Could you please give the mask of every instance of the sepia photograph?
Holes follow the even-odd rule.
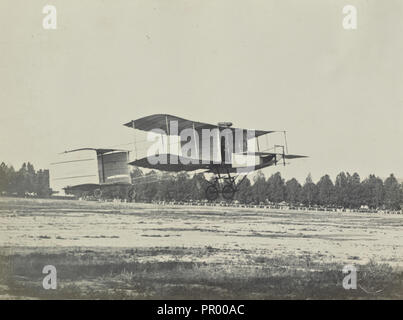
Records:
[[[82,0],[1,0],[0,11],[0,300],[157,300],[151,315],[183,317],[248,316],[247,300],[403,300],[403,64],[403,2],[399,0],[281,0]],[[197,305],[180,304],[184,301],[205,301]]]

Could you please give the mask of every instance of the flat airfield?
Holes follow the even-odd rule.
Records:
[[[204,206],[166,206],[150,204],[93,202],[70,200],[49,200],[0,198],[0,298],[7,299],[29,298],[48,298],[168,299],[320,299],[403,298],[403,215],[361,213],[319,212]],[[57,269],[58,289],[45,291],[42,286],[42,267],[53,264]],[[341,271],[346,264],[358,267],[358,289],[346,291],[341,284],[345,275]]]

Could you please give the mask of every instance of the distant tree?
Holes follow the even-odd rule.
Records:
[[[276,172],[275,174],[271,175],[267,182],[268,197],[269,201],[277,203],[279,203],[285,200],[285,184],[284,180],[281,176],[280,172]]]
[[[267,191],[268,193],[265,176],[262,171],[259,170],[255,176],[253,180],[254,180],[254,183],[252,187],[252,191],[254,202],[258,204],[261,202],[264,202],[267,198]]]
[[[318,203],[321,205],[329,206],[335,203],[335,189],[332,181],[328,174],[322,177],[321,178],[317,184],[318,194]]]
[[[190,200],[192,192],[191,187],[191,183],[190,178],[188,173],[184,172],[181,172],[176,175],[175,184],[175,199],[179,201]]]
[[[252,201],[253,193],[251,183],[251,182],[247,176],[239,186],[238,184],[238,191],[235,195],[235,199],[241,202],[242,203],[248,204],[249,203]]]
[[[26,166],[26,170],[25,185],[26,192],[33,193],[35,192],[36,188],[36,186],[35,186],[37,182],[36,179],[36,173],[33,165],[29,162],[28,162]]]
[[[191,181],[191,199],[196,200],[201,200],[205,198],[205,189],[207,186],[207,181],[203,173],[193,175]]]
[[[335,185],[335,193],[336,203],[338,206],[347,207],[349,202],[348,185],[348,181],[347,176],[343,171],[336,176]]]
[[[371,208],[375,209],[376,208],[380,208],[384,203],[384,199],[385,195],[383,182],[381,178],[375,176],[372,173],[369,177],[362,181],[361,185],[362,195],[362,203],[367,205]]]
[[[131,179],[134,191],[134,198],[131,200],[138,201],[145,201],[144,190],[143,186],[145,181],[144,175],[142,171],[142,170],[137,167],[133,167],[130,173]]]
[[[7,176],[7,189],[8,187],[7,193],[13,195],[18,193],[18,174],[15,170],[13,166],[10,166],[7,171],[6,178]]]
[[[20,196],[25,196],[26,191],[27,173],[27,167],[26,163],[23,163],[22,167],[16,172],[16,181],[15,179],[16,187],[16,191],[19,197]]]
[[[158,188],[157,193],[155,197],[156,200],[165,201],[170,201],[174,199],[176,190],[175,189],[175,176],[169,173],[165,172],[166,173],[162,173],[160,177],[158,177],[158,182],[157,186]]]
[[[291,178],[293,179],[287,181],[285,184],[285,198],[287,202],[292,204],[296,204],[300,202],[301,196],[302,187],[300,183],[294,178]]]
[[[402,194],[400,186],[397,180],[392,173],[390,176],[386,179],[384,183],[385,195],[385,204],[388,209],[390,209],[397,210],[401,208],[402,198]]]
[[[309,173],[302,188],[301,197],[302,202],[306,205],[312,205],[317,204],[318,200],[318,191],[317,186],[313,183],[311,175]]]
[[[403,181],[400,186],[401,201],[400,202],[400,208],[403,209]]]
[[[49,184],[49,170],[44,170],[40,169],[42,170],[37,171],[35,177],[35,185],[34,192],[40,197],[49,197],[51,194],[51,190]]]
[[[362,198],[362,188],[360,180],[360,177],[357,172],[352,175],[351,175],[347,173],[347,182],[348,206],[351,208],[357,208],[361,206],[362,203],[363,205]]]
[[[8,189],[9,180],[8,173],[8,168],[7,166],[3,161],[0,165],[0,194],[7,191]]]
[[[158,180],[160,176],[156,171],[152,170],[151,171],[144,175],[144,179],[139,183],[139,197],[147,202],[151,202],[156,197],[158,190],[159,184]]]

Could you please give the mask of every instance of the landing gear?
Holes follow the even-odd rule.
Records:
[[[228,184],[224,186],[222,190],[222,195],[225,200],[233,200],[236,190],[236,189],[232,184]]]
[[[217,199],[220,192],[225,200],[230,201],[234,199],[235,194],[238,190],[237,186],[238,187],[246,177],[246,174],[241,181],[236,184],[236,180],[239,175],[231,176],[229,170],[225,168],[219,167],[221,168],[216,168],[215,177],[213,181],[209,182],[209,186],[205,190],[206,197],[209,201],[213,201]],[[221,176],[220,172],[221,171],[226,170],[227,176]]]
[[[135,198],[135,191],[133,187],[132,187],[128,190],[127,197],[128,202],[132,202]]]
[[[210,201],[213,201],[217,199],[218,197],[219,191],[217,187],[213,185],[211,185],[207,187],[205,191],[206,198]]]

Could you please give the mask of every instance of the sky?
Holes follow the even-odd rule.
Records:
[[[287,179],[295,177],[302,182],[310,172],[315,180],[328,173],[333,179],[339,171],[358,172],[362,178],[372,173],[385,178],[391,173],[403,179],[403,42],[401,38],[403,27],[403,2],[399,0],[378,1],[290,0],[214,0],[193,1],[177,0],[130,0],[42,1],[2,0],[0,4],[0,160],[19,168],[23,162],[30,161],[37,168],[47,168],[56,154],[65,150],[87,146],[107,147],[125,144],[134,140],[133,131],[122,124],[134,119],[157,113],[167,113],[197,121],[212,123],[231,121],[237,127],[271,130],[287,130],[289,153],[309,155],[307,159],[293,161],[289,166],[264,169],[266,176],[278,171]],[[342,23],[344,16],[342,9],[347,3],[356,6],[358,14],[357,30],[344,30]],[[42,9],[48,3],[57,8],[57,30],[44,30]]]

